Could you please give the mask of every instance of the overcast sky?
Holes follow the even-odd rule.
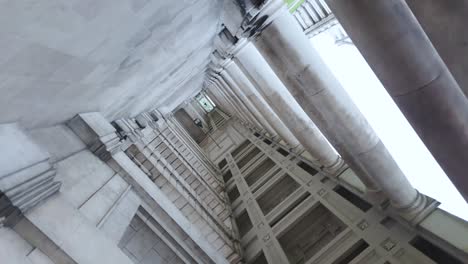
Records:
[[[326,32],[312,38],[311,41],[314,47],[318,50],[325,62],[332,70],[381,139],[398,164],[415,188],[441,202],[441,208],[468,221],[468,205],[442,170],[400,111],[367,64],[358,51],[353,45],[345,44],[340,46],[336,45],[333,36]]]

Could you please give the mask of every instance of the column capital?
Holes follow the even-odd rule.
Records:
[[[256,36],[278,16],[281,11],[289,12],[287,8],[285,3],[281,0],[269,0],[265,3],[257,7],[252,8],[249,10],[245,10],[246,12],[239,31],[236,35],[246,38],[250,38]],[[249,1],[251,0],[244,0]]]
[[[243,47],[249,43],[248,39],[243,38],[239,38],[235,36],[226,28],[223,28],[218,34],[214,41],[216,50],[218,51],[220,55],[224,57],[226,59],[234,57]]]
[[[216,56],[214,53],[210,56],[212,61],[209,63],[207,67],[208,67],[207,74],[209,76],[215,76],[219,74],[220,72],[224,70],[224,68],[220,65],[222,62],[222,60],[216,57]]]
[[[143,136],[142,129],[138,127],[145,125],[143,124],[139,124],[139,121],[137,124],[137,119],[123,118],[115,121],[125,132],[125,136],[126,134],[130,140],[134,143],[140,141]]]
[[[232,57],[224,52],[219,50],[216,50],[210,55],[211,61],[208,66],[211,71],[218,74],[224,71],[225,68],[229,66],[232,62]]]
[[[75,133],[88,147],[94,154],[104,161],[108,161],[114,153],[121,151],[121,142],[116,129],[104,118],[100,112],[91,112],[89,113],[85,113],[79,114],[73,118],[68,123],[68,125]]]

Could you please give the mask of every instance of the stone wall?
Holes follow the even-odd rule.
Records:
[[[131,221],[120,241],[119,246],[128,257],[136,264],[175,264],[184,263],[168,245],[136,214]]]
[[[55,264],[42,252],[36,248],[31,245],[10,228],[0,228],[0,257],[1,261],[8,260],[8,261],[4,263],[13,264]]]

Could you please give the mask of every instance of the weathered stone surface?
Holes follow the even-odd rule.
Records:
[[[14,226],[21,218],[24,213],[57,192],[59,190],[61,183],[54,180],[56,172],[50,162],[50,155],[32,140],[26,132],[16,123],[0,124],[0,145],[3,153],[0,157],[0,225]]]
[[[130,1],[72,1],[60,0],[33,4],[29,1],[0,2],[0,93],[0,123],[21,120],[28,127],[49,126],[66,120],[81,112],[101,110],[111,120],[124,116],[134,116],[149,108],[160,107],[167,112],[201,89],[205,66],[212,48],[212,39],[217,30],[221,9],[221,1],[204,0],[194,1],[190,0],[176,1],[167,0],[159,1],[136,0]]]

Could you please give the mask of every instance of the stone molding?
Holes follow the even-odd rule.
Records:
[[[96,155],[110,166],[114,171],[118,173],[135,188],[136,192],[143,197],[143,200],[150,204],[157,204],[162,207],[165,212],[197,243],[201,242],[201,234],[199,230],[193,229],[190,222],[181,213],[172,202],[169,201],[147,176],[123,151],[129,146],[127,142],[131,144],[130,140],[121,140],[118,136],[114,127],[98,112],[92,112],[79,114],[69,121],[68,125],[87,146]],[[211,258],[220,260],[223,258],[218,250],[204,242],[204,246],[200,246]],[[238,261],[238,254],[231,254],[231,257]],[[158,197],[161,199],[154,199]]]
[[[0,159],[0,226],[6,226],[11,227],[17,224],[26,212],[59,191],[62,183],[55,181],[56,171],[53,165],[50,161],[50,156],[47,152],[43,150],[15,123],[0,125],[0,144],[4,153]]]

